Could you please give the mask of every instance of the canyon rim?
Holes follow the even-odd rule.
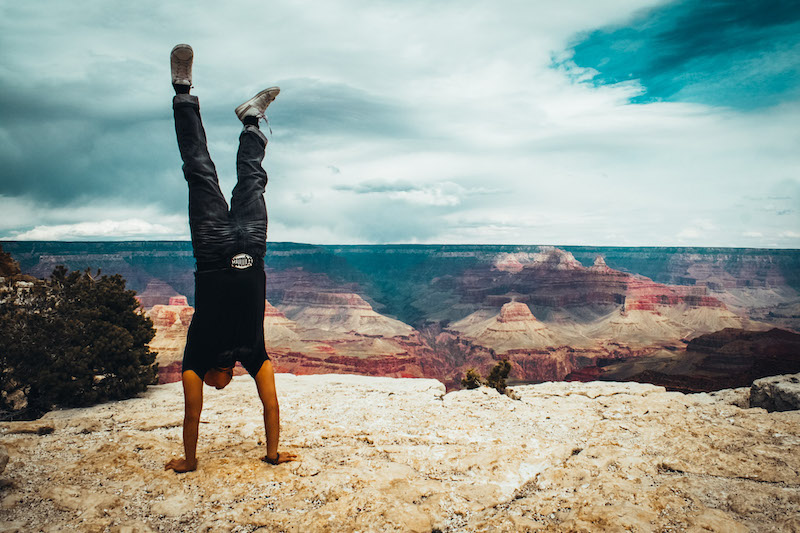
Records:
[[[521,382],[570,379],[623,379],[655,382],[674,390],[699,391],[745,386],[759,377],[800,371],[800,251],[706,248],[644,248],[445,245],[320,246],[271,242],[266,256],[267,302],[264,320],[268,348],[279,371],[296,374],[343,373],[398,377],[426,377],[440,380],[450,389],[459,388],[461,376],[472,366],[485,374],[501,358],[512,363],[511,379]],[[157,335],[150,346],[159,353],[161,383],[178,379],[185,335],[193,313],[193,260],[189,242],[120,242],[116,243],[6,242],[2,246],[19,261],[24,273],[46,278],[57,263],[73,269],[93,268],[123,275],[156,325]],[[737,343],[713,347],[703,337],[725,330],[731,340],[744,331],[764,332],[768,340],[737,353],[729,353]],[[627,362],[636,368],[618,367]]]

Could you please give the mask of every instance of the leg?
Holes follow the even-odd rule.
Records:
[[[231,218],[237,229],[237,251],[243,251],[256,258],[262,258],[266,251],[267,221],[267,214],[263,195],[267,181],[267,175],[262,166],[267,140],[263,133],[255,125],[247,125],[241,133],[239,149],[237,155],[237,183],[233,191],[231,202]]]
[[[230,256],[235,236],[229,220],[228,207],[219,187],[216,171],[207,149],[207,142],[200,115],[197,97],[189,94],[179,94],[174,97],[173,103],[176,133],[181,156],[184,163],[183,170],[189,189],[189,216],[194,255],[198,261],[215,261]]]

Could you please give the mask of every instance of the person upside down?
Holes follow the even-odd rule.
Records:
[[[172,83],[176,93],[173,104],[176,133],[189,193],[189,218],[194,257],[196,261],[195,284],[195,313],[189,328],[182,366],[185,411],[183,429],[184,457],[170,460],[164,467],[178,472],[195,471],[198,463],[196,454],[200,417],[203,404],[203,383],[221,390],[230,383],[236,361],[240,362],[256,382],[258,394],[262,403],[267,451],[262,460],[273,465],[295,460],[296,454],[278,451],[280,420],[273,365],[265,349],[263,324],[266,290],[264,258],[266,252],[267,214],[263,196],[268,177],[262,166],[267,139],[257,126],[266,109],[280,92],[278,87],[266,88],[234,110],[243,124],[237,156],[237,183],[233,190],[229,208],[219,186],[216,170],[208,152],[206,137],[200,115],[198,97],[191,95],[193,51],[188,44],[178,44],[171,52]]]

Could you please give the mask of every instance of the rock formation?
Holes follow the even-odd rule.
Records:
[[[6,467],[8,463],[9,459],[8,451],[4,446],[0,446],[0,474],[2,474]]]
[[[266,256],[267,298],[284,317],[269,311],[265,317],[268,347],[284,370],[305,373],[333,371],[435,377],[451,385],[470,364],[485,371],[504,356],[513,362],[512,378],[531,381],[563,378],[571,372],[609,362],[681,351],[688,340],[726,328],[765,330],[775,326],[800,332],[800,252],[789,250],[742,250],[690,248],[644,248],[513,246],[317,246],[271,242]],[[193,303],[193,263],[190,243],[8,243],[4,243],[25,272],[47,276],[58,263],[74,269],[101,268],[105,274],[121,273],[139,294],[144,307],[169,304],[169,297],[185,294],[187,306]],[[536,319],[501,322],[502,307],[512,302],[528,307]],[[175,358],[181,349],[169,341],[165,346]],[[175,368],[163,371],[175,377]]]
[[[408,335],[414,330],[408,325],[375,312],[367,302],[357,294],[338,292],[321,292],[314,290],[291,290],[284,292],[280,307],[283,313],[292,320],[308,328],[345,333],[349,332],[386,337]]]
[[[265,303],[264,324],[266,345],[268,349],[276,348],[289,343],[299,340],[298,328],[296,323],[290,320],[278,309],[273,306],[267,300]]]
[[[143,292],[137,293],[137,298],[144,309],[148,310],[157,305],[175,305],[169,301],[173,297],[178,295],[177,291],[167,283],[161,280],[155,279],[149,281]],[[189,305],[187,300],[183,305]]]
[[[800,374],[795,374],[791,375],[775,376],[755,380],[752,385],[750,391],[749,403],[750,407],[760,407],[770,411],[787,411],[800,409]]]
[[[282,418],[281,449],[298,453],[299,461],[272,467],[258,460],[265,452],[261,409],[252,379],[239,376],[222,392],[207,388],[201,426],[198,471],[180,475],[163,471],[164,462],[181,453],[182,394],[179,383],[152,387],[140,398],[88,408],[52,412],[39,421],[0,423],[0,433],[11,458],[2,477],[0,520],[4,531],[74,530],[89,531],[362,531],[366,532],[669,531],[793,531],[800,528],[800,418],[797,412],[769,413],[761,409],[742,409],[725,402],[719,395],[670,393],[657,386],[626,383],[549,383],[511,388],[516,400],[485,388],[446,394],[440,382],[338,375],[300,376],[277,375]]]
[[[159,378],[160,382],[176,381],[180,379],[180,364],[176,368],[174,363],[182,361],[188,329],[195,309],[188,305],[184,296],[174,296],[169,298],[167,305],[154,305],[147,313],[156,328],[156,334],[149,345],[151,350],[157,353],[156,361],[159,365]]]
[[[800,372],[800,334],[774,328],[768,331],[750,331],[728,328],[720,331],[700,336],[689,342],[684,349],[664,350],[648,355],[624,361],[598,360],[599,367],[587,367],[574,371],[567,376],[567,380],[582,380],[634,381],[657,384],[672,390],[687,392],[710,391],[729,388],[748,387],[754,380],[767,376]]]
[[[547,327],[536,319],[527,305],[521,302],[510,302],[503,305],[498,314],[485,318],[485,312],[479,311],[457,322],[450,325],[450,329],[459,331],[465,336],[484,346],[492,348],[498,353],[502,354],[515,349],[541,349],[558,346],[562,344]]]

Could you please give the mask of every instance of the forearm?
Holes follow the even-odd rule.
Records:
[[[267,448],[267,457],[273,459],[277,456],[278,450],[280,427],[279,409],[276,402],[275,407],[264,407],[264,417],[265,433]]]
[[[183,437],[185,457],[186,460],[192,462],[196,462],[196,452],[199,429],[199,417],[191,417],[186,415],[184,419],[183,430]]]

